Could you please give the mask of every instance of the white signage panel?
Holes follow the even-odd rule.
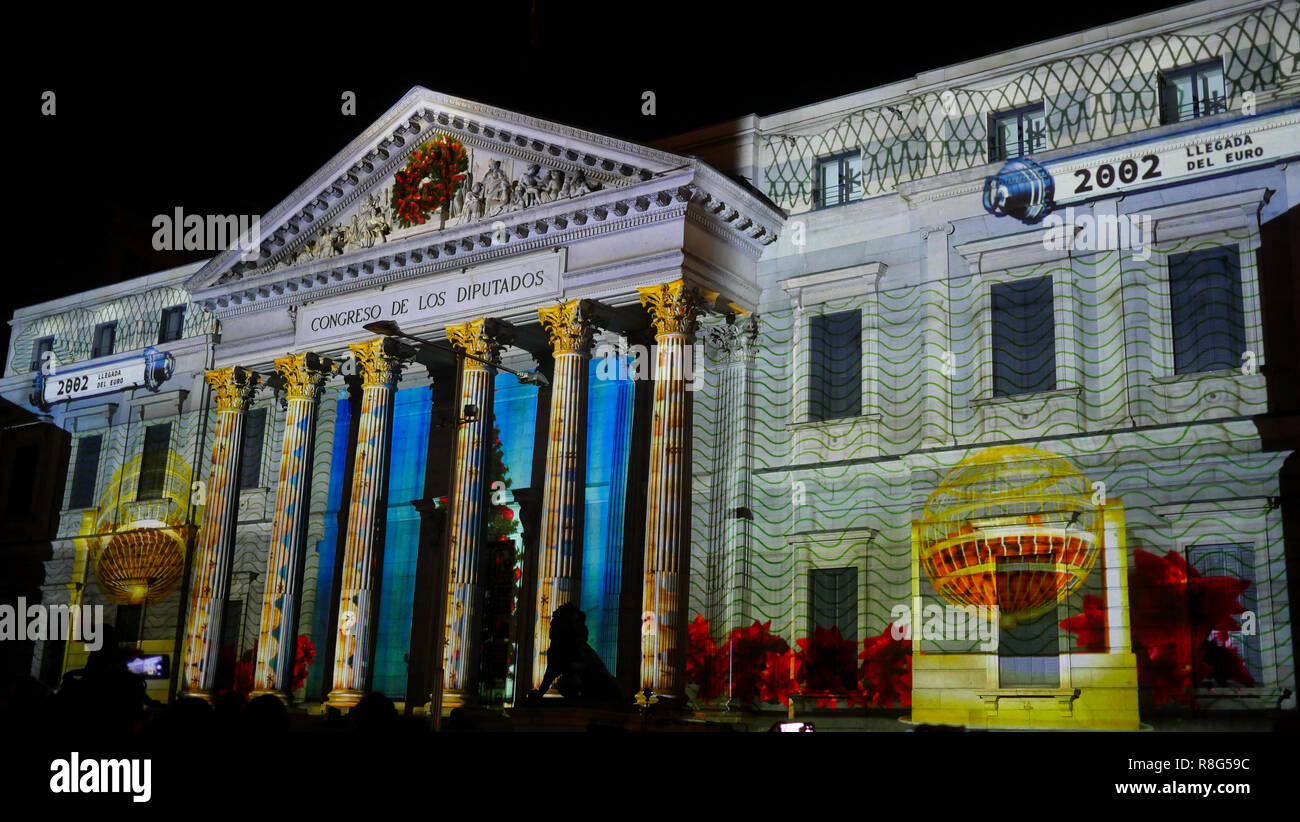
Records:
[[[1045,162],[1043,166],[1052,177],[1055,193],[1054,200],[1059,205],[1232,171],[1300,155],[1300,112],[1291,111],[1278,115],[1237,121],[1214,128],[1091,155]]]
[[[72,367],[56,366],[53,370],[38,377],[38,384],[41,388],[41,397],[46,405],[120,391],[141,386],[156,390],[159,385],[171,376],[173,365],[171,355],[150,348],[140,355],[87,367]]]
[[[564,253],[548,252],[425,278],[419,282],[307,303],[300,308],[297,319],[296,344],[301,350],[321,341],[368,336],[362,326],[380,320],[392,320],[406,327],[468,316],[481,316],[523,304],[543,305],[560,295]]]

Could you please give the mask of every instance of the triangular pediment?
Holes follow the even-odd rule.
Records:
[[[416,236],[456,230],[478,223],[489,233],[496,224],[526,219],[532,209],[552,210],[554,204],[647,181],[664,172],[691,164],[690,159],[631,143],[416,87],[287,198],[261,218],[257,251],[234,249],[218,254],[186,283],[190,291],[203,291],[228,282],[261,279],[272,272],[354,255],[364,259],[366,252]],[[443,211],[426,216],[426,223],[404,226],[394,211],[393,191],[396,175],[407,167],[413,152],[440,136],[463,145],[468,161],[467,178]]]

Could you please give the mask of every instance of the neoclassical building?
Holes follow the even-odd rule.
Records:
[[[45,566],[44,603],[106,605],[123,641],[171,663],[149,686],[160,700],[233,688],[346,708],[374,689],[416,708],[512,704],[544,678],[551,612],[566,602],[583,610],[589,642],[628,693],[713,716],[792,710],[851,716],[901,709],[902,720],[980,726],[1132,729],[1167,710],[1293,708],[1294,666],[1284,529],[1290,450],[1295,317],[1283,309],[1297,274],[1288,244],[1300,191],[1300,13],[1296,3],[1207,0],[780,113],[742,118],[644,147],[416,87],[265,216],[250,245],[216,251],[210,260],[17,311],[0,394],[49,417],[73,438],[58,532]],[[32,670],[50,682],[85,659],[80,645],[46,640]]]

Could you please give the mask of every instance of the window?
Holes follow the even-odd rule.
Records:
[[[860,310],[853,310],[815,316],[810,320],[810,417],[812,421],[823,421],[858,416],[861,412],[862,343]]]
[[[33,352],[31,366],[31,371],[40,371],[43,359],[47,353],[53,353],[54,339],[52,336],[37,339],[33,346]]]
[[[1060,616],[1054,608],[1035,618],[1022,618],[1010,627],[998,625],[999,688],[1055,688],[1060,686]],[[1023,592],[1024,582],[1020,575],[1026,561],[1016,555],[996,559],[996,581],[998,602],[1010,602]]]
[[[263,442],[266,424],[267,411],[264,407],[247,412],[244,424],[239,486],[240,490],[258,487],[260,478]]]
[[[1198,250],[1169,256],[1169,279],[1174,350],[1174,368],[1176,375],[1234,368],[1241,364],[1246,347],[1244,315],[1239,250],[1236,244]]]
[[[162,312],[158,340],[159,344],[182,339],[185,310],[185,305],[166,308]]]
[[[1054,390],[1056,386],[1055,363],[1055,334],[1053,312],[1052,281],[1050,276],[996,284],[992,286],[992,340],[994,396],[1005,396]]]
[[[171,434],[171,423],[149,426],[146,430],[136,499],[142,500],[161,499],[165,486],[167,457]]]
[[[107,356],[113,354],[116,326],[116,322],[98,324],[95,328],[91,357],[92,359]]]
[[[1250,684],[1238,681],[1241,673],[1231,655],[1240,659],[1250,677],[1258,683],[1262,680],[1261,653],[1258,632],[1248,635],[1241,631],[1222,631],[1208,630],[1204,636],[1191,636],[1192,648],[1203,646],[1209,674],[1198,684],[1204,687],[1214,687],[1229,684],[1228,676],[1236,674],[1238,678],[1231,681],[1241,685]],[[1254,565],[1254,552],[1252,544],[1196,544],[1186,548],[1187,563],[1203,577],[1229,577],[1249,584],[1236,600],[1245,610],[1258,615]],[[1190,614],[1189,625],[1197,621],[1198,614]],[[1240,614],[1235,618],[1240,626]]]
[[[142,606],[138,604],[126,604],[117,606],[116,615],[116,634],[119,647],[124,646],[137,646],[141,638],[141,626]]]
[[[78,443],[68,507],[74,509],[91,507],[94,503],[94,496],[102,446],[102,435],[94,435],[81,438]]]
[[[809,637],[813,636],[817,629],[828,630],[837,629],[841,638],[852,643],[857,643],[858,592],[857,587],[857,567],[851,567],[813,569],[809,571]],[[818,677],[820,687],[813,686],[815,690],[855,690],[857,677],[856,661],[850,658],[839,661],[839,670],[822,671]]]
[[[862,165],[860,152],[853,152],[819,160],[817,168],[817,178],[814,194],[814,207],[828,207],[840,205],[860,198],[861,194],[860,180]]]
[[[989,136],[990,163],[1000,161],[1047,150],[1044,105],[1039,104],[1031,106],[990,115]]]
[[[1176,123],[1227,111],[1228,105],[1225,89],[1222,60],[1215,61],[1161,73],[1159,83],[1161,118],[1163,124]]]

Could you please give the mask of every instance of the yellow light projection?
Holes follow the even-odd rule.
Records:
[[[174,591],[181,580],[190,525],[190,506],[201,501],[201,490],[191,490],[192,474],[190,465],[174,451],[168,451],[162,493],[155,499],[136,500],[136,493],[140,477],[142,458],[138,457],[128,462],[109,479],[93,517],[85,518],[92,567],[101,590],[113,603],[152,605]]]
[[[938,594],[952,605],[998,607],[1003,628],[1034,619],[1050,611],[1082,585],[1093,568],[1099,552],[1101,515],[1091,500],[1091,483],[1066,460],[1048,451],[1018,446],[996,446],[979,451],[952,468],[926,503],[920,525],[920,562]]]

